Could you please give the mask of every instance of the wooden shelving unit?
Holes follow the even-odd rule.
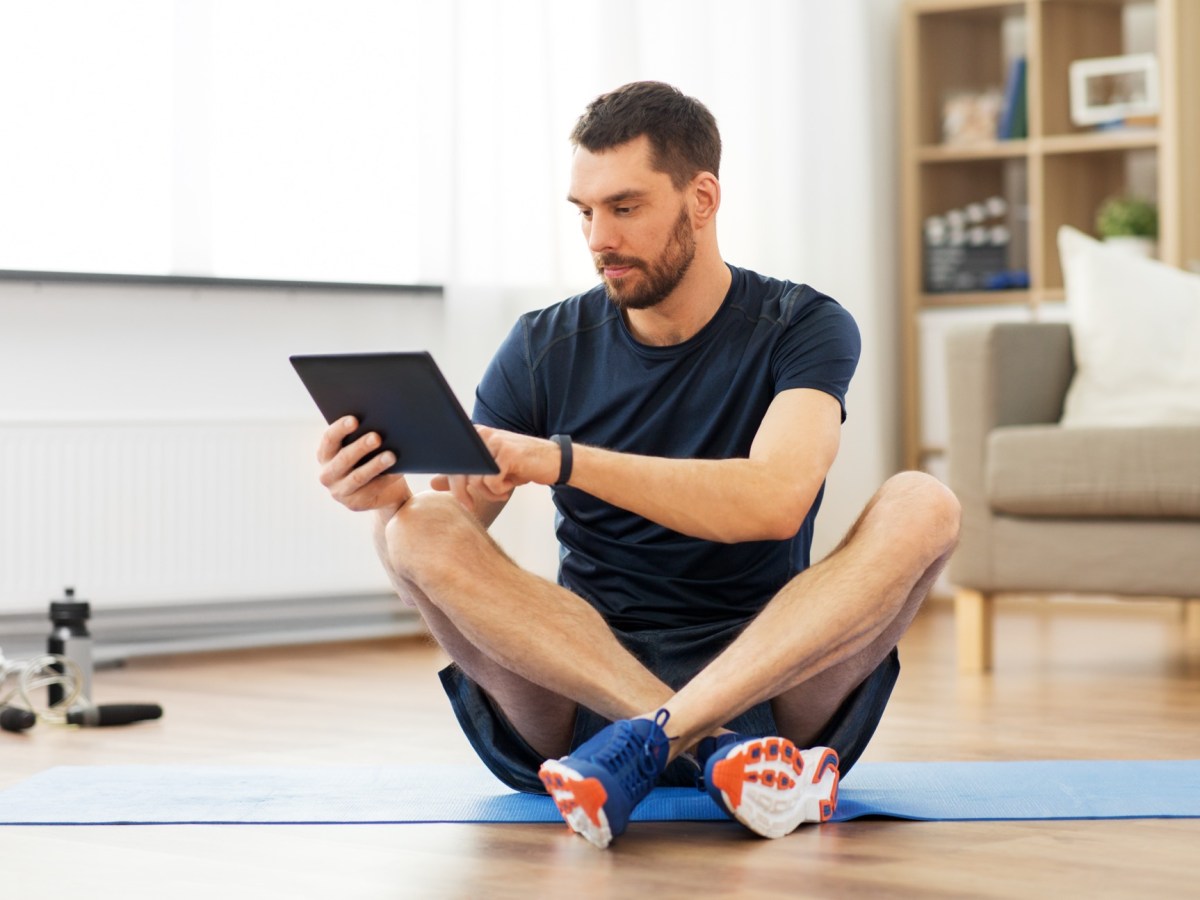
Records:
[[[1091,234],[1097,208],[1110,194],[1144,194],[1158,203],[1160,219],[1159,258],[1181,268],[1200,260],[1200,0],[1024,0],[1015,3],[980,0],[909,0],[903,16],[900,111],[902,155],[901,206],[905,452],[905,465],[918,469],[940,450],[922,437],[922,372],[917,321],[923,310],[1000,306],[1025,306],[1033,316],[1041,304],[1063,299],[1063,278],[1055,240],[1060,225],[1069,224]],[[924,290],[923,225],[926,218],[995,195],[1009,200],[1010,267],[1029,271],[1029,289],[930,294]],[[1113,56],[1148,49],[1157,55],[1162,103],[1156,122],[1140,127],[1102,131],[1074,126],[1070,118],[1069,65],[1077,59]],[[952,92],[1003,89],[1011,60],[1018,55],[1026,58],[1028,137],[955,146],[942,142],[942,105]]]

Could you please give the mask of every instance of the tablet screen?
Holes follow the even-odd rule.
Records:
[[[369,432],[376,432],[382,437],[382,446],[363,460],[390,449],[398,461],[387,472],[421,474],[494,474],[500,470],[429,353],[425,352],[296,355],[289,359],[328,423],[352,414],[361,424],[346,440],[346,444]]]

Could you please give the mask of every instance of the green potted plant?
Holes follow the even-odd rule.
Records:
[[[1153,257],[1157,253],[1156,241],[1158,234],[1158,214],[1156,205],[1151,202],[1131,197],[1110,197],[1098,209],[1095,221],[1097,232],[1107,243],[1144,256]]]

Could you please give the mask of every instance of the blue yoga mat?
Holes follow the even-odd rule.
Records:
[[[0,793],[0,825],[425,823],[442,822],[561,822],[549,797],[512,793],[481,767],[350,767],[138,766],[68,766],[49,769]],[[842,783],[835,822],[875,815],[920,820],[963,820],[1181,818],[1200,817],[1200,760],[1176,761],[1100,761],[859,763]],[[725,818],[708,796],[687,788],[658,788],[636,809],[633,821],[718,820]]]

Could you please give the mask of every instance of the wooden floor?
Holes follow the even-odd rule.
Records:
[[[733,823],[637,823],[607,851],[598,851],[557,825],[166,826],[0,828],[0,870],[4,896],[205,898],[562,897],[1165,897],[1200,896],[1200,820],[932,823],[875,820],[804,828],[780,841],[755,840]],[[952,622],[948,605],[931,603],[901,646],[904,670],[891,705],[864,760],[964,760],[1200,758],[1200,650],[1184,644],[1174,604],[1046,605],[1015,599],[1000,606],[996,673],[962,678],[954,673]],[[58,764],[172,763],[285,765],[475,762],[433,677],[442,655],[420,639],[142,660],[96,676],[98,702],[149,701],[164,705],[164,719],[125,728],[77,730],[41,724],[22,737],[0,732],[0,788]]]

